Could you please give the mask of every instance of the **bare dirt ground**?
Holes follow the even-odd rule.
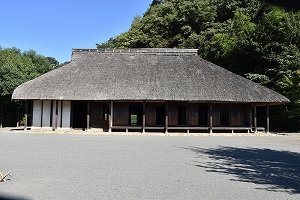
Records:
[[[157,133],[150,134],[128,133],[105,133],[74,131],[62,131],[58,132],[44,131],[24,131],[5,128],[0,130],[0,170],[4,173],[11,171],[11,180],[0,184],[0,199],[300,199],[300,134],[229,134],[193,134],[173,133],[168,135]]]

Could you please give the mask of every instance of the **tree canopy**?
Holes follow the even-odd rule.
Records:
[[[23,52],[19,49],[15,48],[8,48],[4,49],[0,48],[0,95],[3,96],[12,94],[13,90],[19,85],[25,82],[43,74],[51,70],[58,65],[58,61],[54,58],[49,57],[45,57],[41,55],[39,55],[33,50]]]
[[[279,3],[271,0],[267,1],[257,0],[196,0],[192,1],[188,0],[154,0],[144,15],[135,17],[129,30],[115,37],[110,38],[108,41],[96,45],[100,48],[194,48],[198,49],[199,56],[216,64],[228,69],[233,72],[243,76],[286,95],[292,102],[283,108],[288,111],[286,118],[292,117],[295,118],[300,114],[300,104],[295,102],[300,102],[300,92],[296,88],[296,83],[299,79],[300,61],[300,11],[292,10],[291,1],[287,1],[288,4]]]
[[[10,106],[12,111],[14,106],[10,98],[13,91],[16,87],[23,83],[39,76],[57,67],[59,63],[55,58],[49,57],[45,57],[36,53],[34,50],[32,50],[21,52],[21,50],[15,47],[11,48],[0,48],[0,113],[0,126],[2,126],[3,116],[3,106]],[[8,117],[6,115],[6,120]]]

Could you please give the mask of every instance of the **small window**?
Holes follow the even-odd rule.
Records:
[[[141,105],[133,105],[129,106],[129,121],[130,125],[134,126],[138,125],[142,125],[143,117],[143,106]]]

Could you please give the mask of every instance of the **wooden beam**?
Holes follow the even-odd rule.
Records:
[[[213,120],[212,113],[213,112],[212,107],[212,102],[210,102],[209,105],[210,109],[209,114],[209,121],[210,133],[212,133],[213,124]]]
[[[28,100],[25,100],[25,111],[24,115],[25,119],[24,124],[24,130],[27,130],[28,120]]]
[[[270,116],[269,111],[269,105],[267,102],[266,109],[266,121],[267,119],[266,124],[266,132],[269,133],[270,127],[270,119],[268,118],[270,118],[269,114]]]
[[[256,134],[257,130],[257,117],[256,110],[256,106],[253,107],[254,123],[254,131]]]

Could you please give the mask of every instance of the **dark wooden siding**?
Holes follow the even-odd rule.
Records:
[[[201,103],[172,102],[171,102],[168,102],[168,126],[205,126],[209,126],[209,104]],[[223,126],[249,126],[250,122],[250,106],[245,104],[214,103],[212,106],[213,124],[214,127]],[[113,116],[114,118],[113,125],[120,126],[125,126],[130,125],[130,118],[129,114],[130,112],[130,108],[140,108],[144,103],[118,102],[114,102],[114,111]],[[159,111],[160,115],[164,115],[161,111],[161,109],[165,109],[165,102],[152,103],[146,102],[145,105],[145,120],[146,126],[165,126],[162,123],[158,124],[157,112]],[[93,125],[101,126],[100,121],[103,114],[102,107],[103,104],[93,103],[93,109],[92,114]],[[140,120],[143,113],[139,112],[137,114]],[[186,119],[186,124],[183,124],[184,118]],[[179,115],[181,115],[181,119],[179,120]],[[185,115],[181,113],[185,111]],[[166,116],[162,116],[162,120]],[[160,117],[158,121],[162,121]],[[179,125],[179,121],[182,123]],[[141,122],[137,124],[141,125]],[[182,110],[179,112],[180,108]],[[201,119],[199,118],[201,115]]]
[[[101,124],[102,117],[103,113],[102,108],[102,103],[99,103],[93,102],[91,106],[91,126],[95,128],[100,128]]]
[[[239,105],[231,105],[230,108],[230,125],[233,126],[242,126],[243,124],[243,113],[241,113],[241,106]]]
[[[231,105],[230,116],[231,126],[250,126],[250,106],[246,105]]]
[[[113,120],[114,124],[112,125],[129,125],[129,104],[127,103],[116,102],[114,103],[113,114]]]
[[[178,124],[178,105],[180,104],[176,103],[169,103],[168,106],[168,112],[169,120],[168,125],[171,126],[177,126]]]
[[[146,126],[154,126],[158,125],[161,126],[165,124],[165,121],[164,121],[165,117],[165,103],[146,103]],[[164,113],[163,116],[159,116],[163,118],[164,123],[157,124],[157,114],[159,114],[160,113]],[[159,110],[162,112],[156,113],[158,110],[156,109],[162,109],[164,110]]]
[[[188,104],[187,109],[187,119],[188,117],[187,124],[190,126],[198,126],[199,119],[198,114],[198,105],[200,104],[190,103],[192,104]]]
[[[243,107],[243,112],[242,110],[243,115],[243,119],[244,123],[241,125],[249,126],[251,125],[251,121],[250,116],[251,111],[250,111],[252,108],[250,106],[246,105],[244,106]]]
[[[199,104],[198,107],[198,125],[201,126],[208,126],[209,124],[209,104]]]
[[[156,104],[154,103],[146,103],[146,126],[155,126],[156,124]]]
[[[213,126],[220,126],[220,105],[218,104],[213,104],[212,107],[212,111],[213,109],[212,113],[213,119],[212,118],[213,122]]]
[[[108,128],[108,117],[107,115],[105,119],[104,108],[104,107],[108,107],[108,103],[104,102],[93,102],[91,105],[91,127],[94,128],[104,128],[104,129]]]

